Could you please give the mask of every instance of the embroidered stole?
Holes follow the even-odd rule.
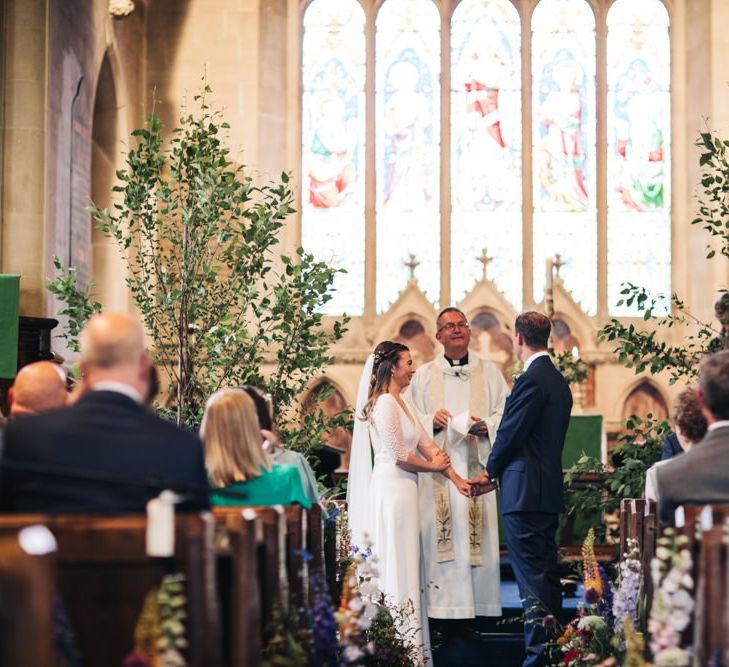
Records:
[[[439,563],[455,560],[452,532],[452,518],[449,486],[452,482],[438,472],[432,476],[434,495],[434,511],[437,538],[436,543],[437,550],[436,559]],[[484,495],[468,499],[468,525],[470,560],[471,566],[481,566],[482,562]],[[468,370],[460,375],[462,381],[469,381],[469,416],[476,415],[486,418],[486,404],[484,370],[478,359],[469,360]],[[434,408],[445,407],[445,393],[444,370],[440,368],[437,357],[431,364],[430,387],[430,397]],[[479,455],[479,437],[468,434],[463,438],[468,448],[468,479],[483,473],[484,468]],[[448,431],[444,428],[442,449],[446,450],[448,443]]]

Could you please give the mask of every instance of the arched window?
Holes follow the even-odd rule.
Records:
[[[305,13],[303,38],[302,95],[302,245],[318,258],[347,271],[336,276],[334,298],[326,305],[329,313],[361,314],[364,303],[365,234],[364,208],[365,160],[364,152],[365,130],[365,16],[357,0],[314,0]]]
[[[451,23],[451,155],[450,188],[451,210],[451,276],[453,297],[460,299],[472,287],[480,272],[472,254],[484,248],[493,259],[490,269],[492,279],[497,283],[517,310],[522,306],[522,217],[521,30],[518,12],[510,0],[463,0],[455,9]]]
[[[670,150],[670,45],[668,12],[662,0],[314,0],[307,5],[303,14],[302,239],[304,246],[350,272],[338,277],[338,293],[328,311],[372,315],[387,309],[407,283],[406,259],[415,254],[418,282],[435,304],[460,300],[482,273],[477,258],[484,248],[493,260],[488,274],[517,310],[542,300],[544,292],[546,260],[559,253],[566,262],[561,272],[564,284],[588,315],[632,314],[625,306],[617,307],[622,283],[629,281],[668,295],[671,289]]]
[[[377,309],[383,310],[394,301],[408,279],[404,261],[413,253],[420,263],[420,285],[435,303],[439,301],[440,272],[440,16],[432,0],[387,0],[378,11],[376,26],[376,103],[375,117],[377,158],[377,226]]]
[[[670,294],[671,223],[670,218],[670,49],[668,13],[660,0],[616,0],[607,15],[608,133],[608,302],[614,314],[631,314],[627,307],[614,307],[620,297],[621,283],[626,280],[664,294]]]
[[[533,227],[534,285],[535,296],[544,291],[546,260],[558,253],[567,261],[562,274],[566,286],[588,314],[595,314],[597,302],[597,236],[595,182],[595,24],[592,10],[585,0],[542,0],[535,9],[532,18],[533,200],[534,204]]]

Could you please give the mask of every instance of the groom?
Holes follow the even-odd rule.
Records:
[[[559,513],[564,509],[561,457],[572,405],[572,396],[567,383],[552,363],[547,351],[551,326],[548,317],[531,310],[518,316],[515,325],[515,351],[524,364],[524,372],[516,381],[505,406],[504,413],[484,474],[469,481],[475,494],[487,493],[500,486],[500,505],[506,545],[510,556],[525,611],[525,634],[526,656],[523,667],[545,664],[544,646],[546,635],[540,621],[547,614],[556,615],[562,607],[555,536]]]

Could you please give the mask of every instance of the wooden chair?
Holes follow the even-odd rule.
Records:
[[[55,667],[57,663],[53,649],[53,596],[54,592],[53,569],[54,555],[31,555],[20,544],[18,530],[12,530],[0,536],[0,665],[7,667],[24,667],[29,664],[38,667]]]
[[[189,645],[186,654],[189,667],[214,667],[221,665],[219,612],[215,590],[215,569],[212,515],[203,513],[195,515],[178,515],[176,519],[174,556],[167,558],[150,558],[146,552],[147,519],[143,515],[112,517],[74,515],[46,517],[42,520],[55,536],[58,544],[55,572],[56,588],[68,610],[84,663],[90,665],[118,665],[133,648],[134,631],[146,594],[170,572],[182,572],[185,576],[185,593],[187,601],[186,633]],[[38,516],[0,516],[0,535],[6,535],[21,526],[38,523]]]

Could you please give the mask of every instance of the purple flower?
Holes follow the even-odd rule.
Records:
[[[591,587],[586,589],[584,595],[584,599],[587,604],[592,605],[597,604],[600,600],[600,595],[598,591]]]
[[[542,624],[545,629],[552,630],[556,628],[557,624],[557,620],[554,615],[550,614],[546,614],[542,620]]]

